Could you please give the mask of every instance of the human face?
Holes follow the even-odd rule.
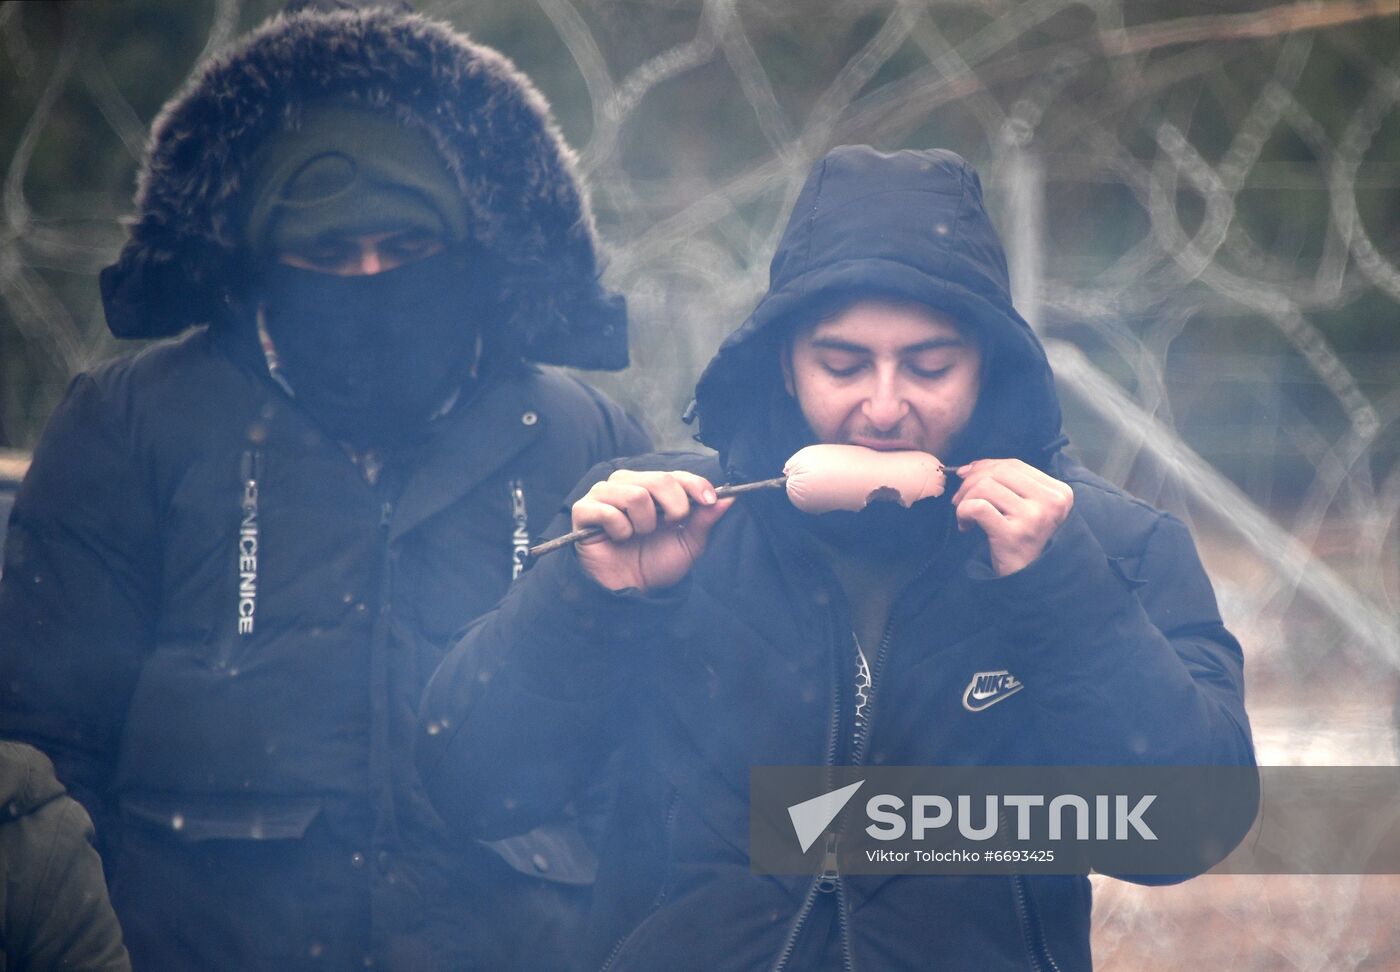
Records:
[[[356,234],[326,234],[278,251],[275,256],[278,262],[291,267],[339,276],[368,276],[397,268],[437,254],[446,247],[441,237],[420,229],[409,229]]]
[[[976,343],[965,336],[950,316],[921,305],[862,301],[798,334],[783,362],[786,385],[820,442],[858,445],[880,450],[916,450],[943,455],[971,417],[980,389],[981,353]]]

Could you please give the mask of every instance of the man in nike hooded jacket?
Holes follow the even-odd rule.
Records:
[[[1052,376],[1040,344],[1011,304],[1006,264],[973,169],[951,152],[835,149],[812,170],[774,257],[769,292],[708,365],[695,394],[703,441],[719,455],[653,455],[597,468],[575,493],[574,526],[601,525],[608,537],[543,558],[443,662],[425,698],[419,758],[435,805],[466,832],[490,835],[557,804],[615,753],[624,779],[597,888],[590,965],[619,969],[1088,969],[1090,886],[1085,877],[844,875],[831,880],[755,876],[748,868],[748,770],[753,765],[997,765],[1252,764],[1239,645],[1225,628],[1186,528],[1067,459]],[[931,451],[961,474],[949,494],[905,510],[891,504],[816,516],[797,511],[778,490],[715,502],[709,484],[775,477],[795,449],[816,441]],[[1022,688],[984,705],[967,701],[976,674],[1009,671]]]
[[[327,1],[274,19],[202,66],[155,122],[127,247],[101,278],[109,327],[121,338],[163,339],[77,377],[47,427],[13,511],[0,590],[0,733],[40,747],[95,822],[115,906],[138,970],[559,967],[577,947],[569,927],[592,875],[592,854],[563,822],[484,844],[452,839],[426,799],[411,757],[418,702],[429,674],[467,623],[498,601],[577,478],[602,459],[650,447],[639,428],[606,396],[543,363],[619,369],[627,363],[624,303],[598,283],[598,240],[572,157],[537,90],[502,55],[398,4],[355,9]]]

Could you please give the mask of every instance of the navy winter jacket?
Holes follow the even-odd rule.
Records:
[[[416,448],[386,465],[375,485],[269,378],[258,351],[227,331],[199,329],[76,377],[44,434],[13,510],[0,589],[0,735],[33,743],[52,758],[60,778],[92,814],[134,960],[151,968],[257,966],[289,968],[332,928],[344,927],[382,956],[428,933],[424,921],[465,954],[436,966],[423,957],[400,962],[406,968],[498,967],[549,936],[496,915],[497,906],[552,923],[559,914],[533,911],[534,878],[516,880],[507,860],[538,876],[530,850],[453,845],[423,795],[411,753],[419,697],[447,645],[506,592],[531,536],[540,534],[581,472],[606,457],[646,447],[647,439],[616,405],[574,378],[528,364],[509,369],[457,404]],[[318,918],[263,906],[280,884],[291,901],[315,895]],[[549,853],[550,877],[588,881]],[[291,863],[307,839],[326,851]]]
[[[14,507],[0,591],[0,735],[29,741],[52,757],[59,777],[92,814],[133,963],[142,969],[361,969],[458,969],[561,964],[574,948],[569,929],[591,874],[591,855],[565,828],[483,845],[453,842],[425,798],[411,758],[418,702],[429,674],[469,621],[496,603],[576,479],[599,460],[651,447],[644,433],[608,398],[545,365],[616,369],[627,365],[625,300],[599,283],[601,247],[576,162],[539,91],[503,56],[403,3],[297,3],[204,61],[154,120],[121,257],[100,276],[108,326],[118,338],[175,338],[77,377],[49,423]],[[460,194],[442,204],[468,220],[460,289],[449,313],[479,340],[481,374],[462,358],[462,394],[448,413],[402,437],[378,474],[352,460],[272,378],[251,324],[265,281],[247,239],[250,193],[273,142],[325,104],[371,110],[428,136]],[[336,179],[309,191],[331,194],[360,190]]]
[[[777,350],[784,325],[807,303],[843,288],[920,300],[959,316],[989,348],[978,407],[954,459],[1016,455],[1073,486],[1075,506],[1040,557],[1020,572],[997,578],[977,531],[929,543],[929,562],[900,595],[875,656],[865,744],[857,753],[852,738],[855,651],[850,610],[802,515],[775,493],[745,495],[716,525],[701,560],[675,589],[647,594],[608,592],[585,575],[572,548],[540,561],[450,654],[428,687],[419,752],[430,794],[445,817],[470,833],[493,835],[550,810],[613,761],[621,780],[595,896],[594,936],[585,965],[624,969],[856,968],[1088,969],[1091,886],[1085,877],[844,875],[826,895],[813,877],[755,876],[748,867],[748,771],[754,765],[1016,765],[1251,764],[1253,748],[1243,707],[1242,651],[1223,625],[1187,528],[1064,458],[1052,378],[1039,344],[1010,304],[1005,265],[972,169],[950,152],[905,152],[892,156],[846,147],[819,163],[802,194],[773,264],[773,285],[751,319],[727,341],[698,386],[702,437],[720,456],[653,455],[597,468],[578,491],[617,468],[690,468],[718,482],[774,476],[793,447],[791,406],[778,375]],[[962,702],[977,673],[1010,671],[1025,689],[977,712]]]

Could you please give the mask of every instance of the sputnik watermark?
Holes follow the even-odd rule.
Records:
[[[1253,767],[757,767],[750,774],[750,856],[753,869],[762,873],[893,873],[1072,873],[1191,874],[1210,868],[1230,851],[1251,826],[1258,803],[1258,779]]]
[[[1004,807],[1015,810],[1015,840],[1027,841],[1041,828],[1046,840],[1128,840],[1132,834],[1145,840],[1159,839],[1143,817],[1158,795],[1094,794],[1091,799],[1075,794],[1058,794],[1048,799],[1042,794],[985,795],[976,809],[971,795],[916,794],[908,800],[894,794],[882,793],[870,797],[865,804],[865,816],[871,821],[863,830],[876,841],[896,841],[908,836],[915,840],[925,840],[933,831],[952,826],[967,841],[987,841],[997,837]],[[804,854],[811,847],[866,781],[861,780],[787,807],[795,835]],[[880,851],[877,860],[892,860],[890,851]],[[974,823],[979,808],[981,823]]]
[[[873,822],[864,829],[875,840],[889,841],[901,839],[908,833],[914,840],[923,840],[931,832],[954,824],[962,837],[975,842],[997,838],[1003,807],[1016,810],[1015,840],[1028,841],[1042,827],[1045,840],[1130,840],[1130,833],[1147,841],[1159,839],[1142,817],[1158,795],[1094,794],[1091,799],[1077,794],[1058,794],[1048,799],[1042,794],[987,795],[981,798],[981,825],[974,824],[974,798],[962,793],[953,799],[937,794],[918,794],[908,802],[909,821],[905,819],[906,800],[891,794],[880,794],[868,800],[865,811]],[[1047,808],[1043,814],[1034,812],[1040,808]],[[1072,822],[1068,829],[1065,824],[1067,818]]]
[[[788,813],[801,848],[804,854],[829,826],[863,784],[862,780],[788,807]]]

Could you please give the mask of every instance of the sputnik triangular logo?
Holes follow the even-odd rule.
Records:
[[[840,812],[865,781],[861,780],[800,803],[788,807],[788,811],[803,854],[807,851]]]

